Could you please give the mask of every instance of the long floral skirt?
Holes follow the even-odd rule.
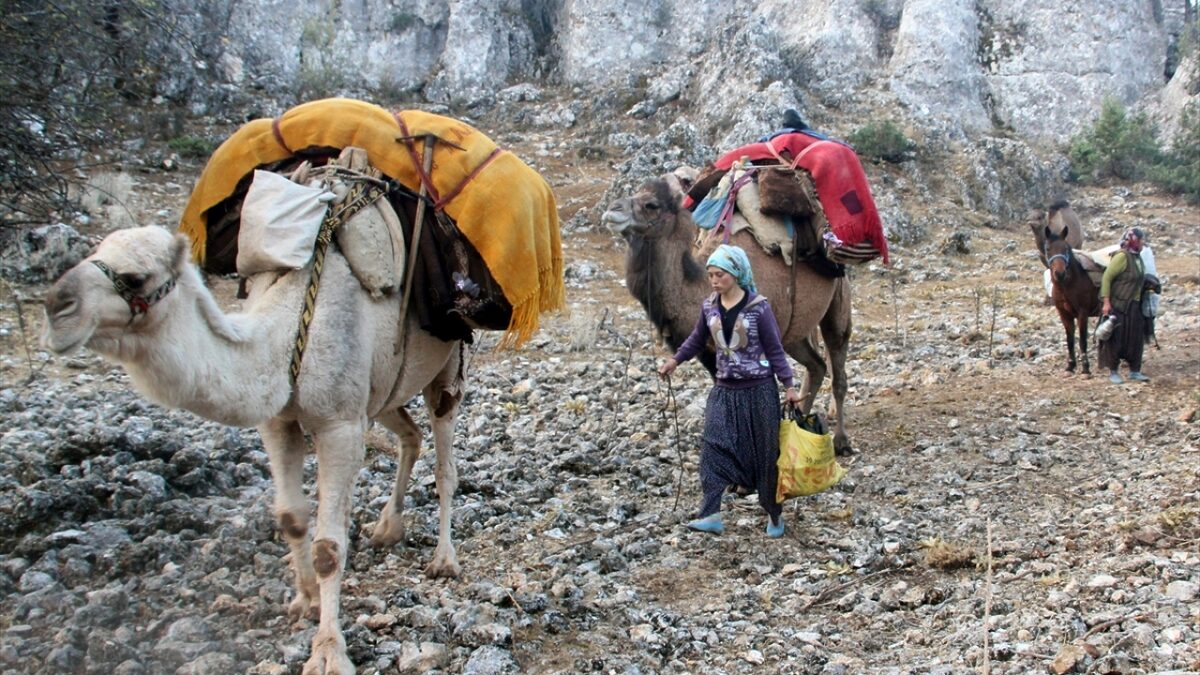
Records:
[[[779,448],[780,400],[776,382],[772,379],[752,387],[737,389],[717,385],[711,390],[707,402],[699,468],[703,496],[699,513],[700,518],[719,512],[722,495],[732,484],[757,490],[759,503],[773,519],[781,513],[783,507],[775,502]]]

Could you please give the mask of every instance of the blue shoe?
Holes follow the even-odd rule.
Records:
[[[1139,371],[1134,371],[1129,373],[1128,379],[1132,381],[1139,382],[1147,382],[1151,379],[1147,376],[1146,376]]]
[[[722,534],[724,529],[722,517],[720,513],[716,513],[704,518],[694,520],[687,523],[686,527],[693,530],[715,534]]]
[[[1124,381],[1118,373],[1114,371],[1110,374],[1109,379],[1111,383],[1116,384],[1122,384]]]
[[[781,513],[776,524],[774,519],[769,516],[766,529],[766,533],[769,538],[778,538],[782,537],[785,531],[785,526]]]

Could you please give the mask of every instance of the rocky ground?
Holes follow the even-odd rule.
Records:
[[[1125,225],[1147,226],[1166,285],[1157,348],[1147,352],[1148,385],[1112,386],[1106,379],[1067,375],[1061,326],[1041,300],[1040,266],[1022,222],[954,232],[933,227],[920,241],[895,246],[892,268],[872,265],[853,271],[855,337],[849,363],[848,427],[858,454],[842,461],[851,471],[834,490],[787,504],[785,537],[768,541],[754,500],[729,496],[725,534],[716,538],[683,529],[697,501],[696,448],[708,380],[698,365],[681,367],[670,393],[654,372],[663,355],[641,310],[622,287],[623,243],[598,227],[595,208],[617,175],[604,161],[543,140],[525,139],[519,153],[550,174],[564,213],[569,311],[546,319],[542,332],[520,352],[494,351],[495,335],[481,335],[460,423],[454,529],[464,573],[458,579],[429,581],[422,574],[437,537],[431,452],[419,459],[410,496],[408,545],[385,551],[367,547],[369,528],[386,500],[395,468],[389,434],[375,429],[357,491],[343,610],[349,652],[361,672],[852,673],[1190,672],[1200,670],[1200,222],[1197,210],[1142,186],[1108,186],[1070,194],[1093,242],[1112,243]],[[256,431],[228,428],[148,404],[130,390],[126,376],[88,352],[53,360],[37,347],[39,285],[4,288],[0,331],[0,673],[297,673],[306,657],[314,626],[289,624],[286,548],[273,525],[267,460]],[[199,166],[166,175],[156,168],[122,174],[127,189],[103,221],[174,222]],[[212,280],[221,297],[232,298],[232,281]]]

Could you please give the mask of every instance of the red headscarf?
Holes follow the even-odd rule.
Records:
[[[1127,229],[1123,234],[1120,241],[1120,248],[1136,254],[1141,252],[1145,237],[1142,228],[1133,227]]]

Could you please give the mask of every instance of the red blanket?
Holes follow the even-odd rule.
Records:
[[[863,170],[856,153],[844,143],[823,140],[803,133],[788,133],[779,135],[768,141],[745,145],[723,155],[715,163],[716,169],[727,170],[739,159],[763,160],[781,157],[795,161],[795,165],[808,171],[812,176],[826,217],[834,234],[846,244],[869,243],[878,250],[886,265],[889,259],[886,237]]]

